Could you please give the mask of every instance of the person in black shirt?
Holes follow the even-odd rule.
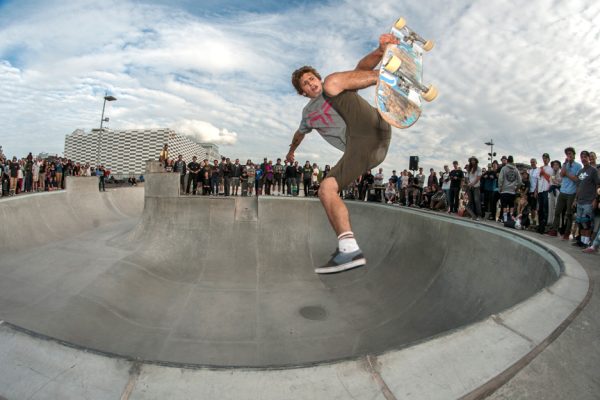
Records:
[[[454,213],[458,212],[459,201],[459,197],[460,191],[464,177],[464,173],[459,166],[458,161],[453,161],[453,165],[454,169],[449,173],[450,179],[450,202],[449,206],[450,208],[449,212]]]
[[[187,168],[189,171],[188,179],[186,187],[186,194],[189,195],[190,193],[190,186],[192,186],[192,194],[196,196],[199,175],[200,171],[200,166],[197,162],[197,157],[193,155],[192,160],[189,164],[188,162]]]
[[[361,200],[365,200],[369,187],[369,186],[374,184],[374,177],[371,172],[371,170],[367,170],[361,177],[361,178],[359,186],[359,197]]]
[[[295,184],[296,180],[297,171],[293,164],[289,163],[286,160],[285,175],[286,194],[290,197],[293,193],[292,192],[292,188],[296,183]]]

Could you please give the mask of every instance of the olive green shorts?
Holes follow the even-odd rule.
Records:
[[[377,110],[373,107],[355,91],[345,91],[334,97],[325,97],[346,123],[346,147],[343,155],[327,176],[335,178],[340,190],[344,189],[361,175],[383,162],[387,154],[391,138],[391,126],[382,118]]]

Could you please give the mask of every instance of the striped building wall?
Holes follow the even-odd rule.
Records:
[[[86,132],[82,130],[77,130],[65,137],[65,146],[64,153],[65,157],[75,162],[94,165],[103,165],[109,169],[116,175],[140,175],[144,173],[146,160],[157,160],[164,144],[168,142],[170,158],[176,158],[178,154],[182,154],[185,161],[189,163],[194,155],[200,160],[208,157],[206,148],[184,136],[177,133],[171,129],[147,129],[119,130],[95,129],[90,132]]]

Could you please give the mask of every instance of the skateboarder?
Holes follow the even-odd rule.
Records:
[[[294,162],[294,153],[307,133],[315,128],[327,142],[345,153],[322,182],[319,191],[319,198],[324,208],[330,223],[338,236],[338,248],[329,261],[323,266],[314,270],[318,273],[328,273],[337,272],[365,265],[366,260],[356,241],[352,230],[348,211],[338,193],[365,171],[378,165],[385,159],[391,139],[391,127],[370,104],[359,95],[356,91],[377,84],[379,71],[373,69],[380,63],[387,45],[399,42],[392,34],[382,34],[379,39],[379,47],[361,59],[353,71],[337,72],[330,75],[322,82],[319,73],[310,66],[302,67],[292,73],[292,83],[298,93],[310,99],[309,103],[304,107],[300,127],[295,133],[286,160]]]

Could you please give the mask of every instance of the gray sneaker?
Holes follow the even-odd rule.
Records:
[[[366,260],[361,250],[360,249],[356,251],[349,253],[343,253],[336,249],[336,251],[326,265],[319,268],[315,269],[315,272],[320,274],[333,273],[339,272],[362,266],[366,264]]]

